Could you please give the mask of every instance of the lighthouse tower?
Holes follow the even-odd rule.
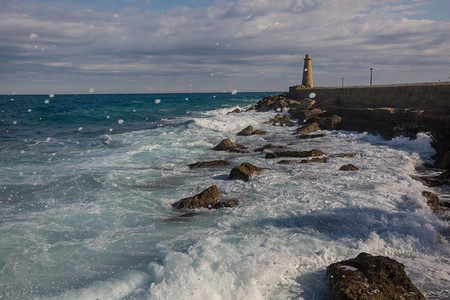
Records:
[[[304,59],[303,78],[302,79],[302,87],[307,88],[313,88],[313,82],[312,67],[311,58],[309,54],[306,54],[305,58]]]

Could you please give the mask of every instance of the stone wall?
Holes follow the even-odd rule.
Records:
[[[341,87],[326,87],[304,88],[300,86],[293,86],[289,88],[289,97],[296,99],[312,98],[311,93],[315,94],[314,100],[318,102],[334,102],[339,105],[358,107],[385,107],[417,109],[432,111],[450,111],[450,82],[435,82],[433,83],[426,83],[387,85],[363,86]]]

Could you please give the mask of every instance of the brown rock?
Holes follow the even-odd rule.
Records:
[[[321,130],[318,123],[316,122],[313,123],[305,126],[303,126],[296,131],[295,135],[303,135],[311,133],[316,131]]]
[[[326,163],[328,161],[328,157],[322,157],[320,158],[316,157],[314,158],[302,160],[301,161],[300,163]]]
[[[388,257],[379,256],[375,256],[365,253],[361,253],[355,258],[348,260],[335,263],[328,266],[326,272],[330,292],[333,300],[407,300],[427,300],[423,295],[411,281],[406,274],[404,265]]]
[[[238,144],[237,144],[233,142],[229,139],[223,139],[215,148],[214,146],[213,150],[218,151],[230,151],[234,149],[246,149],[248,148],[242,145]]]
[[[251,111],[255,111],[256,110],[256,106],[254,105],[250,106],[246,111],[246,112]]]
[[[266,122],[263,123],[268,124],[269,124],[277,126],[293,126],[294,123],[291,120],[288,114],[283,114],[285,115],[279,114],[277,114],[274,118]]]
[[[234,109],[234,110],[227,113],[228,114],[242,113],[240,112],[242,111],[238,108]]]
[[[310,139],[324,137],[327,135],[325,134],[302,134],[298,137],[301,139]]]
[[[231,163],[227,160],[216,160],[212,161],[203,161],[197,162],[193,164],[189,164],[190,169],[203,168],[215,166],[223,166],[228,165]]]
[[[213,206],[212,208],[217,209],[224,208],[224,207],[228,208],[233,207],[239,204],[239,200],[235,199],[227,199],[229,200],[224,200],[216,202]]]
[[[325,154],[322,151],[317,149],[312,149],[314,150],[306,151],[284,151],[268,153],[266,154],[265,158],[271,159],[275,158],[286,157],[300,157],[305,158],[303,157],[320,156]]]
[[[253,135],[263,135],[267,134],[267,132],[263,130],[254,130],[252,134]]]
[[[347,158],[353,158],[359,155],[359,153],[336,153],[338,154],[333,154],[329,155],[330,157]]]
[[[342,118],[337,115],[333,115],[332,117],[322,118],[317,118],[317,121],[320,127],[326,130],[332,130],[342,122]]]
[[[248,126],[242,130],[238,133],[236,134],[239,136],[249,136],[253,134],[254,130],[252,126]]]
[[[294,119],[298,119],[300,123],[305,122],[310,119],[314,117],[317,117],[325,113],[326,111],[319,109],[315,108],[317,109],[296,110],[290,110],[289,112]]]
[[[213,185],[202,192],[192,197],[184,198],[171,205],[177,209],[191,209],[203,207],[206,208],[212,208],[215,203],[219,200],[219,192],[217,186]]]
[[[427,200],[427,203],[430,207],[434,213],[436,213],[446,207],[446,208],[450,208],[450,203],[446,202],[442,202],[437,195],[431,192],[427,191],[423,191],[422,194]]]
[[[255,149],[254,152],[262,152],[267,149],[284,149],[288,148],[288,147],[284,145],[278,146],[271,144],[267,144],[262,147],[258,148]]]
[[[297,163],[297,161],[295,160],[282,160],[278,161],[278,164],[283,164],[287,165]]]
[[[344,165],[338,170],[345,171],[356,171],[360,169],[352,164],[346,164],[348,165]]]
[[[230,180],[241,179],[239,180],[249,181],[251,176],[255,173],[261,173],[262,169],[251,164],[247,162],[245,162],[238,166],[234,167],[231,171],[228,178]]]

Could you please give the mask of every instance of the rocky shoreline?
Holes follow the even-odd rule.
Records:
[[[450,184],[450,128],[447,113],[436,115],[422,111],[394,108],[345,107],[334,101],[318,103],[313,99],[307,98],[300,100],[290,99],[286,93],[281,95],[265,97],[249,109],[259,111],[288,111],[284,114],[280,113],[265,123],[277,126],[291,126],[300,125],[294,134],[303,139],[319,138],[325,136],[318,130],[344,130],[364,132],[380,135],[387,140],[400,135],[415,138],[418,132],[430,132],[433,137],[432,146],[436,149],[435,164],[427,167],[442,168],[441,175],[420,179],[429,186]],[[415,287],[405,273],[405,266],[390,258],[361,253],[356,258],[334,263],[327,268],[327,280],[332,299],[425,299],[421,292]],[[302,163],[325,163],[332,157],[352,157],[355,153],[344,153],[329,155],[318,149],[313,149],[306,151],[289,151],[287,146],[271,144],[252,150],[229,139],[224,139],[211,150],[239,153],[264,152],[266,159],[290,158],[277,161],[281,164]],[[203,208],[210,209],[230,208],[239,205],[239,199],[221,199],[217,186],[213,185],[196,195],[179,200],[171,205],[176,209],[182,210]],[[264,172],[264,169],[244,161],[242,164],[231,169],[228,180],[242,180],[246,182],[256,175]],[[423,191],[424,200],[435,213],[450,208],[450,204],[442,201],[433,192]],[[192,169],[205,168],[230,165],[228,160],[199,161],[188,166]],[[267,133],[262,130],[255,130],[251,125],[236,133],[237,136],[263,135]],[[359,171],[358,167],[351,164],[341,166],[340,171]],[[197,213],[186,212],[180,217],[190,217]],[[235,110],[228,113],[239,113],[242,111]]]

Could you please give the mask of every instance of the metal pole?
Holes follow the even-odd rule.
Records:
[[[370,68],[370,86],[372,86],[372,82],[373,76],[372,77],[373,72],[373,68]]]
[[[344,78],[342,76],[342,87],[344,87]]]

